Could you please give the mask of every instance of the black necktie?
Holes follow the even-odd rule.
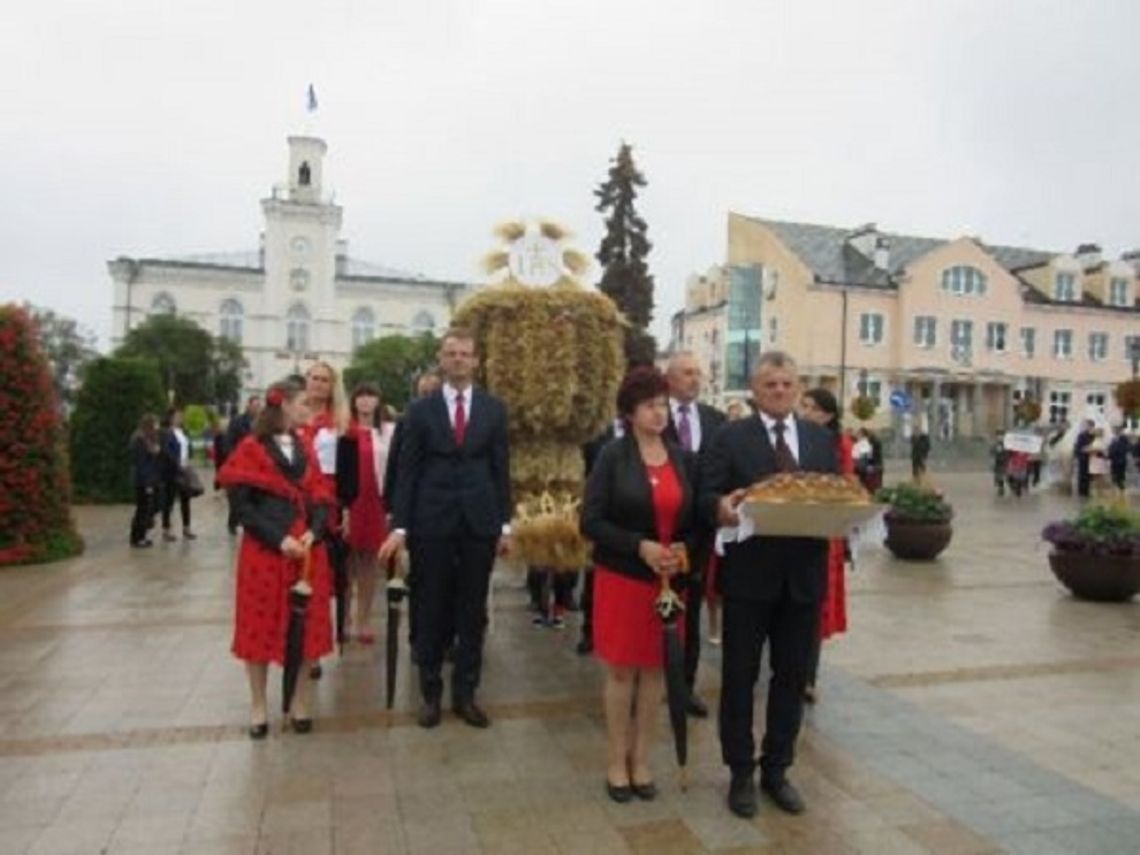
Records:
[[[778,471],[782,473],[798,471],[798,463],[785,439],[786,423],[782,420],[777,420],[772,428],[776,436],[775,449],[776,462]]]

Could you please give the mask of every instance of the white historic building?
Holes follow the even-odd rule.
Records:
[[[126,331],[156,313],[175,313],[192,319],[209,331],[240,343],[248,364],[244,385],[246,393],[262,392],[268,384],[319,358],[339,368],[347,365],[355,348],[375,337],[393,333],[412,334],[445,329],[455,308],[474,286],[468,283],[437,281],[349,258],[347,242],[339,238],[343,212],[322,186],[322,167],[327,148],[325,141],[311,136],[289,137],[289,178],[261,202],[265,223],[257,251],[211,254],[178,258],[120,257],[107,263],[114,285],[112,346],[121,344]]]

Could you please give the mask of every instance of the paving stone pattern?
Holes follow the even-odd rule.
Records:
[[[953,544],[937,563],[925,565],[895,561],[879,547],[865,550],[849,583],[849,633],[825,645],[820,704],[809,712],[792,777],[809,801],[806,815],[788,818],[766,801],[752,823],[728,815],[714,720],[692,723],[688,791],[679,788],[664,717],[654,767],[662,792],[656,802],[613,805],[603,793],[604,741],[597,663],[575,655],[577,618],[566,632],[532,628],[521,588],[508,573],[496,585],[482,699],[495,723],[477,732],[446,716],[444,726],[428,733],[415,726],[414,672],[404,655],[396,710],[383,711],[383,647],[356,647],[326,663],[313,735],[284,734],[277,720],[267,741],[253,744],[245,734],[247,695],[242,668],[228,655],[234,543],[224,531],[224,502],[207,495],[193,504],[199,539],[132,551],[125,546],[129,509],[96,507],[78,510],[89,551],[80,558],[48,567],[0,569],[0,853],[148,853],[546,853],[1135,853],[1140,843],[1140,605],[1091,605],[1071,600],[1052,580],[1037,535],[1044,522],[1072,509],[1072,499],[1050,495],[996,499],[984,472],[938,474],[958,513]],[[719,649],[706,645],[699,689],[716,706]]]

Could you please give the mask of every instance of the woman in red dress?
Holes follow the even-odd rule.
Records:
[[[816,680],[821,652],[822,640],[847,630],[845,586],[845,569],[847,548],[846,539],[837,538],[830,540],[827,582],[827,592],[821,606],[820,631],[812,656],[805,696],[807,702],[814,703],[817,698]],[[835,437],[840,474],[852,477],[855,473],[852,439],[842,431],[838,404],[833,393],[823,388],[815,388],[805,392],[801,398],[800,413],[803,418],[831,429]]]
[[[349,602],[355,603],[355,621],[347,636],[369,646],[376,641],[371,626],[371,614],[379,568],[378,552],[388,533],[387,512],[384,490],[394,425],[385,418],[379,388],[366,382],[357,386],[350,396],[351,423],[337,450],[337,492],[340,503],[346,510],[347,524],[342,532],[348,548]]]
[[[251,695],[251,739],[264,738],[268,731],[266,690],[269,663],[283,664],[289,616],[289,591],[300,576],[306,553],[310,552],[310,597],[306,619],[303,654],[306,663],[314,662],[332,649],[329,609],[330,577],[324,549],[314,548],[325,532],[325,522],[335,500],[296,429],[309,415],[299,389],[289,383],[272,386],[251,435],[241,442],[222,467],[218,480],[228,491],[243,532],[238,557],[233,654],[246,663]],[[311,730],[308,681],[301,680],[289,705],[289,723],[298,734]]]
[[[594,545],[593,639],[596,653],[606,667],[603,699],[608,733],[607,793],[615,802],[655,798],[657,790],[648,764],[664,689],[664,627],[653,606],[663,583],[686,567],[694,528],[695,459],[662,437],[669,416],[667,384],[661,372],[649,367],[633,369],[624,380],[618,395],[618,410],[627,427],[624,436],[607,444],[599,454],[586,484],[581,523],[582,532]]]
[[[300,436],[313,454],[319,472],[324,478],[327,488],[335,494],[336,456],[338,439],[347,430],[349,419],[348,409],[343,384],[338,372],[330,363],[316,360],[307,370],[304,379],[304,398],[310,417],[300,428]],[[338,505],[329,517],[324,551],[335,576],[342,579],[347,572],[347,549],[340,532],[341,509]],[[322,673],[320,662],[315,662],[309,672],[312,679],[319,679]],[[337,638],[339,644],[345,639]]]

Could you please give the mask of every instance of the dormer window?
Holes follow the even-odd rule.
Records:
[[[986,276],[979,269],[969,266],[956,266],[944,270],[942,276],[942,290],[947,293],[958,295],[982,296],[986,293],[987,283]]]
[[[1076,282],[1076,274],[1069,272],[1057,272],[1055,280],[1054,299],[1059,302],[1073,302],[1077,299]]]
[[[1110,281],[1108,304],[1114,306],[1127,306],[1130,304],[1129,295],[1129,280],[1126,278],[1112,278]]]

